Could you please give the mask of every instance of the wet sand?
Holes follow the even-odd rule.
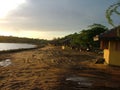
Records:
[[[63,50],[59,47],[51,46],[45,46],[47,47],[25,51],[4,53],[0,53],[0,61],[8,59],[11,60],[11,64],[7,66],[0,66],[0,90],[120,90],[120,67],[116,67],[100,64],[96,64],[94,63],[97,58],[101,57],[101,56],[94,53],[88,52],[81,52],[68,49],[67,50]]]

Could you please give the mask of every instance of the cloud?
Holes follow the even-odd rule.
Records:
[[[22,32],[25,31],[26,31],[27,34],[27,31],[33,32],[31,31],[40,32],[44,32],[44,35],[50,34],[53,37],[59,35],[57,36],[62,36],[68,33],[79,32],[81,28],[84,28],[91,24],[96,23],[107,25],[107,23],[105,19],[105,11],[108,6],[111,5],[114,0],[111,0],[111,2],[106,0],[26,0],[26,3],[25,3],[21,5],[17,8],[11,11],[5,19],[1,19],[0,22],[0,28],[10,30]],[[53,33],[54,35],[51,34]]]

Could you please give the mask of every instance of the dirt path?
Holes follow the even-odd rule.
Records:
[[[104,65],[96,64],[94,64],[95,59],[99,57],[97,54],[95,54],[87,52],[79,52],[71,50],[63,50],[59,47],[48,46],[40,49],[31,50],[8,54],[2,54],[0,55],[0,59],[7,59],[7,58],[11,59],[12,63],[12,64],[6,67],[4,67],[0,66],[0,90],[112,90],[110,89],[116,90],[120,88],[120,77],[119,79],[120,73],[120,67],[112,67]]]

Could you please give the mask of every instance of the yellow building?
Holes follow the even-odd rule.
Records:
[[[106,33],[102,33],[100,36],[99,34],[99,38],[101,43],[101,49],[104,49],[104,58],[107,64],[120,66],[120,26],[116,27],[110,30],[105,32]]]

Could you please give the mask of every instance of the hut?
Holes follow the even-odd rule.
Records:
[[[105,32],[99,35],[96,35],[96,37],[94,37],[94,41],[100,40],[100,44],[101,50],[102,48],[104,52],[104,56],[103,56],[107,64],[112,65],[120,66],[120,26],[119,26],[117,27],[116,27]]]
[[[103,33],[99,35],[100,45],[102,50],[103,48],[104,51],[104,58],[107,64],[120,66],[120,26],[116,27]]]

